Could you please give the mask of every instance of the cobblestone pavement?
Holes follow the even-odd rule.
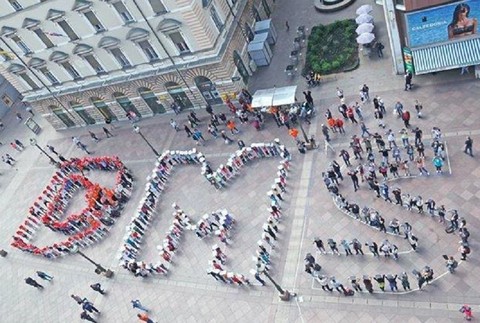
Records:
[[[135,278],[119,266],[117,257],[125,230],[143,194],[147,176],[154,167],[154,154],[138,135],[134,134],[129,123],[120,123],[114,131],[115,137],[94,144],[82,129],[54,132],[36,115],[44,130],[37,138],[40,145],[50,144],[67,157],[84,156],[72,145],[71,136],[80,135],[96,155],[118,155],[136,177],[135,188],[125,211],[105,240],[84,250],[87,255],[115,272],[113,280],[98,276],[93,272],[94,266],[77,255],[51,261],[26,254],[9,247],[11,236],[25,217],[28,207],[45,186],[53,171],[46,158],[31,146],[22,153],[15,152],[6,144],[16,137],[26,143],[32,135],[18,125],[13,113],[3,120],[7,127],[0,134],[3,144],[0,154],[10,153],[18,162],[13,170],[2,163],[0,181],[0,234],[0,246],[10,252],[6,258],[0,258],[2,271],[0,286],[2,322],[50,322],[79,321],[80,307],[68,296],[74,293],[92,300],[102,313],[99,322],[135,322],[137,313],[130,306],[130,299],[140,299],[151,311],[151,318],[161,322],[341,322],[443,322],[460,321],[459,306],[465,302],[473,305],[474,313],[480,309],[478,262],[476,255],[479,218],[475,211],[479,201],[480,169],[477,158],[471,158],[462,152],[464,137],[470,133],[477,147],[480,140],[479,116],[476,104],[480,98],[479,84],[470,76],[461,77],[457,71],[415,78],[413,92],[403,92],[403,77],[392,76],[388,52],[385,60],[362,60],[360,68],[312,90],[319,112],[308,132],[321,139],[320,125],[327,106],[336,114],[335,86],[342,86],[349,102],[357,99],[358,86],[366,82],[370,86],[371,96],[380,95],[385,101],[389,113],[386,119],[387,127],[398,131],[403,125],[391,112],[397,99],[410,108],[416,98],[424,104],[424,119],[412,121],[428,135],[433,126],[441,127],[447,144],[451,173],[397,180],[391,184],[401,186],[404,192],[411,192],[458,210],[466,218],[471,232],[473,253],[467,262],[462,262],[454,275],[445,274],[442,254],[456,254],[459,236],[445,234],[442,226],[427,216],[407,211],[377,199],[364,183],[356,194],[348,177],[340,185],[341,192],[350,200],[376,208],[389,220],[395,217],[411,223],[420,240],[420,251],[401,254],[399,260],[375,259],[369,255],[349,257],[317,254],[312,243],[314,238],[353,239],[383,241],[384,235],[352,219],[337,209],[325,189],[320,175],[334,155],[324,153],[323,148],[301,155],[296,152],[293,140],[269,118],[264,129],[258,132],[248,125],[240,125],[240,134],[234,135],[247,143],[269,141],[277,137],[292,149],[293,161],[283,208],[285,217],[280,225],[280,235],[273,258],[272,276],[284,287],[300,294],[295,301],[281,304],[271,283],[265,286],[237,287],[219,284],[206,274],[213,239],[199,240],[191,233],[185,234],[170,274],[166,277]],[[272,183],[278,159],[266,159],[253,162],[223,191],[218,193],[200,176],[200,168],[195,166],[176,168],[158,209],[157,218],[149,229],[140,258],[155,260],[157,256],[156,247],[170,222],[171,204],[175,201],[195,220],[206,212],[222,208],[228,208],[238,220],[232,236],[234,244],[226,249],[229,269],[247,274],[252,265],[256,242],[260,237],[268,203],[266,192]],[[303,257],[308,252],[313,253],[326,275],[333,275],[346,285],[350,275],[409,272],[430,264],[439,280],[421,290],[408,293],[390,293],[358,294],[348,298],[324,291],[303,270]],[[293,26],[327,22],[353,15],[355,8],[367,1],[358,1],[354,6],[332,15],[316,14],[308,1],[277,0],[274,18],[281,40],[276,46],[273,65],[257,72],[251,89],[285,85],[283,69],[287,61]],[[158,151],[191,149],[196,146],[182,131],[177,133],[169,126],[170,114],[140,121],[141,130]],[[220,140],[208,139],[206,145],[196,148],[206,154],[214,167],[226,161],[237,145],[226,145]],[[45,290],[37,291],[22,281],[37,270],[46,271],[55,277],[52,282],[44,282]],[[348,145],[348,138],[360,132],[358,128],[347,123],[345,139],[334,134],[332,143],[336,150]],[[380,39],[386,44],[381,8],[375,6],[374,15]],[[363,106],[366,124],[372,130],[377,129],[370,104]],[[36,243],[55,241],[58,236],[44,229],[39,232]],[[87,286],[94,282],[101,282],[109,293],[102,297]],[[106,185],[113,183],[110,175],[94,172],[88,175]],[[401,238],[387,236],[402,251],[409,251],[409,245]],[[75,211],[83,205],[81,194],[77,194],[69,211]],[[430,140],[426,138],[428,167],[432,174]],[[206,112],[197,111],[203,122],[200,127],[206,136]],[[291,27],[290,35],[282,28],[287,17]],[[177,117],[181,125],[186,119],[186,114]],[[300,91],[304,81],[296,78]],[[92,127],[93,131],[101,133],[101,127]]]

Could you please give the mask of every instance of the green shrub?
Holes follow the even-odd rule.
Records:
[[[351,18],[346,20],[337,21],[328,25],[320,25],[313,27],[310,35],[308,38],[308,42],[305,67],[306,72],[310,69],[317,73],[324,74],[328,74],[338,72],[351,65],[351,62],[355,61],[358,57],[358,46],[356,42],[356,32],[355,34],[356,24]]]

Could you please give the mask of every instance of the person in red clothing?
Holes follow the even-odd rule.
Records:
[[[354,111],[352,107],[349,107],[346,112],[347,116],[351,121],[353,123],[358,124],[357,120],[355,118]]]
[[[337,128],[340,133],[345,134],[345,131],[343,127],[344,126],[344,122],[341,118],[337,118],[335,121],[336,128]]]
[[[150,319],[148,315],[145,313],[141,313],[137,314],[137,316],[141,322],[154,323],[156,323],[151,319]]]
[[[407,110],[406,110],[402,112],[402,119],[404,122],[406,128],[409,128],[410,126],[409,122],[410,120],[410,112]]]

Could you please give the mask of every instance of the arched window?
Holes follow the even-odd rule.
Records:
[[[117,116],[116,116],[102,99],[98,97],[91,97],[90,100],[92,103],[102,115],[106,121],[108,119],[112,121],[118,120]]]
[[[234,63],[245,84],[248,82],[249,76],[248,71],[245,66],[241,57],[239,53],[235,50],[233,53],[233,55]]]
[[[166,82],[164,85],[167,90],[167,91],[174,101],[177,104],[183,109],[188,109],[193,107],[193,105],[183,89],[178,83],[174,82]]]
[[[218,104],[222,104],[223,102],[218,92],[214,83],[208,78],[204,76],[197,76],[194,80],[195,84],[205,100],[207,104],[212,105]]]
[[[63,122],[66,127],[71,127],[75,126],[75,123],[67,114],[62,108],[54,105],[50,105],[52,106],[49,106],[49,110],[55,115]]]
[[[113,95],[114,98],[117,102],[123,109],[126,113],[133,112],[135,113],[137,117],[141,117],[141,115],[134,105],[127,96],[123,93],[119,92],[115,92]]]
[[[160,103],[159,99],[151,89],[144,87],[139,87],[138,91],[140,95],[150,109],[152,110],[153,114],[161,114],[166,112],[164,106]]]
[[[70,102],[69,103],[70,107],[78,114],[87,125],[95,124],[96,122],[94,118],[90,116],[88,112],[86,110],[85,112],[85,107],[83,107],[83,105],[77,102],[73,101],[72,101]]]

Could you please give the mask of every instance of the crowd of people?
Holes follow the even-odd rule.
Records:
[[[55,173],[47,186],[30,208],[28,217],[19,227],[14,236],[11,245],[24,251],[49,258],[54,258],[74,252],[79,247],[86,247],[99,241],[108,233],[109,229],[115,222],[115,218],[119,217],[124,206],[131,194],[133,179],[129,171],[117,157],[94,157],[90,158],[75,159],[62,163],[61,168]],[[31,243],[36,231],[42,225],[69,237],[65,240],[48,246],[40,247]],[[116,183],[114,188],[103,187],[91,181],[83,173],[87,170],[116,171]],[[85,197],[87,206],[77,214],[71,214],[63,219],[71,198],[79,188],[86,190]]]
[[[456,210],[447,210],[444,205],[438,206],[433,198],[425,199],[419,194],[404,193],[399,186],[390,187],[389,181],[403,176],[407,177],[414,176],[409,165],[412,161],[418,170],[418,176],[431,175],[425,166],[426,152],[423,131],[418,127],[410,126],[410,113],[398,100],[394,107],[394,114],[403,121],[403,127],[397,132],[390,129],[383,135],[378,131],[370,131],[363,121],[365,117],[361,105],[357,102],[349,107],[345,103],[342,90],[337,87],[337,94],[340,100],[339,110],[341,117],[336,119],[328,108],[325,114],[328,125],[321,125],[326,145],[331,141],[330,134],[345,135],[344,124],[348,122],[359,127],[361,134],[352,136],[349,145],[351,149],[341,149],[338,156],[342,158],[347,169],[346,174],[352,180],[354,192],[360,190],[360,181],[367,184],[369,189],[379,198],[420,214],[427,214],[444,224],[447,234],[458,230],[461,239],[459,249],[461,260],[465,260],[470,251],[468,239],[470,235],[465,219],[460,217]],[[367,206],[362,208],[357,204],[346,199],[339,191],[340,182],[345,178],[337,161],[333,160],[322,175],[325,184],[337,207],[348,215],[385,233],[396,235],[404,235],[414,252],[418,248],[418,238],[413,234],[412,227],[408,222],[401,223],[396,217],[388,223],[377,210]],[[446,144],[442,139],[442,132],[436,125],[431,131],[432,164],[437,174],[442,174],[446,158]],[[305,271],[315,277],[321,284],[324,290],[331,290],[328,284],[328,277],[324,276],[320,279],[319,272],[320,265],[315,263],[313,256],[309,253],[305,259]],[[398,247],[383,243],[380,248],[374,241],[366,244],[374,256],[379,256],[383,250],[385,257],[398,258]],[[377,120],[379,129],[386,129],[384,118],[386,114],[385,104],[380,97],[373,98],[374,116]],[[419,288],[433,279],[433,270],[427,266],[421,272],[413,271],[418,280]],[[361,254],[361,244],[355,239],[351,242],[343,239],[340,244],[347,256],[352,255],[351,245],[357,254]],[[448,257],[444,256],[447,262],[446,266],[452,273],[458,264],[452,256]],[[340,254],[336,241],[328,238],[327,242],[332,254]],[[364,85],[360,91],[360,97],[363,103],[367,103],[369,99],[368,87]],[[472,156],[472,138],[467,137],[464,152]],[[423,106],[415,100],[415,109],[420,120],[423,116]],[[322,240],[318,238],[314,242],[321,253],[327,253]],[[398,275],[380,275],[380,281],[390,278],[395,281]],[[336,289],[347,295],[344,288],[339,288],[334,277],[331,282]],[[352,165],[350,151],[358,162],[356,166]],[[352,289],[359,291],[354,280],[352,284]],[[391,291],[397,289],[390,283]],[[414,138],[410,138],[412,133]]]
[[[278,156],[282,158],[278,167],[277,177],[271,190],[267,193],[271,202],[270,215],[264,226],[264,234],[259,247],[257,263],[268,258],[271,251],[266,250],[264,243],[273,247],[272,239],[276,240],[277,224],[281,215],[279,201],[286,185],[286,174],[288,170],[290,161],[290,153],[277,139],[272,143],[260,143],[241,148],[228,159],[225,165],[220,165],[217,170],[213,170],[203,154],[193,149],[189,151],[166,151],[159,157],[155,168],[147,179],[146,195],[141,201],[136,214],[128,227],[120,257],[122,265],[136,276],[146,277],[152,274],[167,274],[173,256],[179,245],[181,236],[184,230],[194,231],[197,237],[201,239],[211,235],[216,235],[226,246],[231,243],[229,232],[235,221],[234,217],[225,209],[205,214],[195,225],[183,210],[175,202],[172,206],[174,209],[172,225],[169,229],[162,245],[158,246],[161,259],[155,264],[137,260],[143,238],[156,213],[156,206],[172,172],[175,166],[185,164],[201,164],[201,174],[217,189],[223,189],[229,180],[236,176],[244,165],[258,158],[273,157]],[[249,283],[248,279],[243,275],[223,270],[221,266],[222,260],[214,259],[207,273],[219,281],[240,285]],[[220,258],[223,253],[219,247],[214,249]]]

